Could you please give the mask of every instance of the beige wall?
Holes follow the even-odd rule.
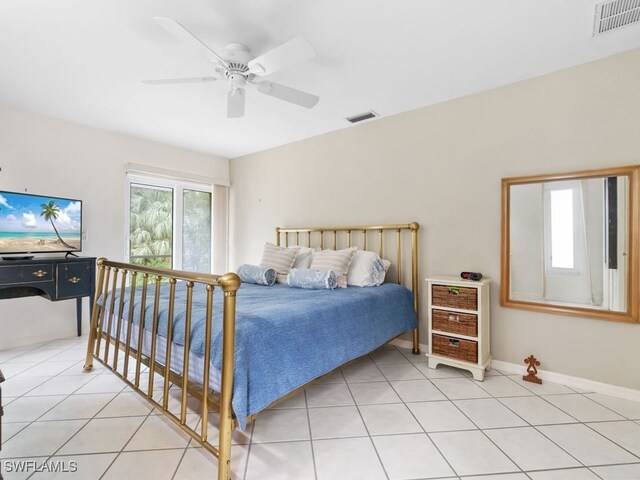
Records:
[[[88,256],[101,256],[122,260],[124,253],[125,176],[124,165],[129,162],[191,173],[228,181],[228,160],[164,145],[13,109],[0,107],[0,189],[63,197],[83,199],[83,229],[87,234],[82,253]],[[40,298],[23,298],[0,301],[0,348],[74,335],[75,330],[75,301],[65,301],[53,303]],[[84,330],[87,330],[88,302],[85,299]]]
[[[640,138],[637,121],[640,103],[640,49],[545,76],[349,128],[249,156],[234,159],[230,162],[232,186],[232,251],[231,266],[259,260],[263,242],[273,238],[273,226],[384,223],[418,221],[421,225],[421,276],[458,273],[463,270],[480,271],[495,280],[492,287],[492,350],[495,359],[519,364],[531,353],[541,359],[543,369],[638,389],[640,385],[640,325],[628,325],[590,319],[534,313],[499,307],[500,231],[500,178],[505,177],[640,163]],[[425,317],[421,317],[422,333],[426,332]],[[426,302],[422,295],[422,312]]]

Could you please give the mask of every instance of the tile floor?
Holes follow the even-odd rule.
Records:
[[[474,382],[466,372],[446,367],[430,370],[424,359],[392,346],[385,346],[329,375],[277,407],[261,414],[245,432],[234,432],[232,464],[236,479],[331,479],[429,479],[434,478],[516,480],[640,479],[640,403],[573,389],[557,384],[525,384],[517,377],[492,370],[483,382]],[[0,470],[6,479],[104,479],[151,478],[155,480],[215,478],[216,460],[104,368],[83,375],[82,368],[86,340],[73,338],[0,352],[0,367],[8,380],[2,385],[5,408]],[[33,465],[43,470],[44,464],[76,472],[34,472]],[[30,472],[16,472],[19,460],[31,467]],[[198,425],[199,416],[190,412],[189,424]],[[179,405],[172,388],[171,405]],[[191,402],[189,412],[197,411],[197,402]],[[161,393],[161,381],[154,387]]]

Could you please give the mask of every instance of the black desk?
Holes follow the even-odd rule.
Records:
[[[71,257],[67,258],[61,256],[57,257],[38,257],[28,260],[0,260],[0,299],[4,299],[34,296],[42,296],[52,301],[71,299],[76,299],[77,335],[81,336],[82,308],[82,297],[90,296],[90,309],[93,308],[95,285],[95,257]]]

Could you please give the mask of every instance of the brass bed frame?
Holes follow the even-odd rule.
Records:
[[[97,293],[92,314],[84,372],[92,372],[94,359],[113,372],[185,432],[218,458],[218,480],[230,480],[231,434],[237,423],[232,406],[234,359],[236,294],[241,282],[236,273],[228,273],[221,276],[154,268],[112,261],[100,257],[98,261]],[[322,248],[332,242],[333,249],[358,245],[367,250],[372,232],[377,234],[378,254],[384,258],[385,237],[394,236],[396,245],[395,264],[397,283],[403,284],[403,232],[410,232],[411,268],[410,283],[417,315],[419,305],[418,288],[418,222],[407,224],[343,227],[276,228],[276,245],[301,245],[305,238],[307,246],[318,245]],[[157,360],[157,338],[161,282],[169,282],[168,317],[165,358],[171,360],[173,322],[175,311],[175,294],[177,281],[186,281],[185,339],[182,372],[173,371]],[[202,384],[189,380],[189,337],[194,284],[204,284],[206,292],[205,347]],[[213,293],[215,288],[221,288],[224,294],[221,380],[219,393],[209,388],[211,352],[211,336],[213,316]],[[143,354],[144,329],[146,300],[150,282],[155,290],[152,319],[150,355]],[[187,400],[189,394],[201,400],[200,417],[200,428],[191,428],[187,423]],[[209,408],[219,413],[219,442],[217,447],[208,441],[208,420]],[[170,383],[181,389],[179,414],[169,410],[169,393]],[[139,277],[142,277],[140,319],[138,325],[134,325],[134,302]],[[154,399],[154,380],[158,375],[163,379],[162,398]],[[124,295],[120,295],[116,302],[117,290],[123,291],[130,286],[128,312],[124,311]],[[417,326],[413,331],[413,354],[419,354],[419,334]],[[308,386],[307,383],[273,403],[278,403]],[[137,345],[131,346],[133,328],[137,329]],[[99,296],[104,300],[104,309],[99,303]],[[255,418],[255,414],[246,419],[248,423]],[[146,389],[143,376],[147,376]],[[124,333],[125,341],[119,341]],[[134,362],[130,369],[129,359]],[[110,335],[115,327],[115,336]]]

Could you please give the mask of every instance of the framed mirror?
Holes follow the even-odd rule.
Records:
[[[639,322],[640,255],[640,165],[557,174],[507,178],[502,178],[501,261],[501,306],[625,322]]]

